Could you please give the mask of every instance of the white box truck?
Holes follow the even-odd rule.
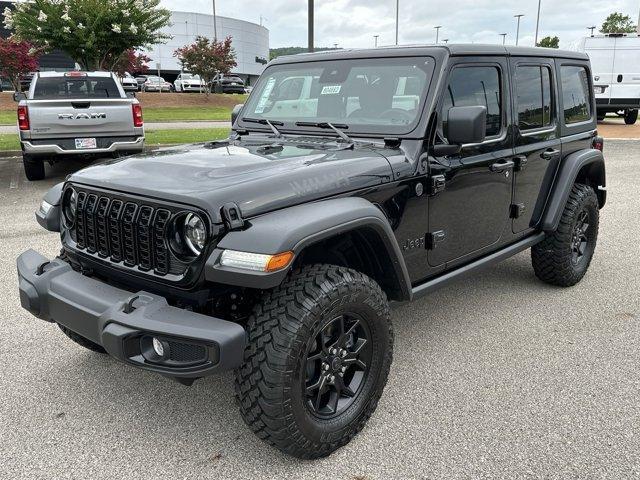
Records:
[[[634,124],[638,117],[638,110],[640,106],[640,37],[635,34],[608,34],[608,35],[583,38],[578,45],[578,50],[587,53],[591,61],[597,109],[598,119],[602,121],[607,113],[616,113],[623,116],[626,124]]]

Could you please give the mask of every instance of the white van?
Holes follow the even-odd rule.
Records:
[[[623,115],[626,124],[635,124],[640,106],[640,37],[634,34],[610,34],[608,35],[582,38],[578,46],[578,50],[587,53],[591,61],[597,108],[598,119],[602,120],[607,113],[613,112]]]

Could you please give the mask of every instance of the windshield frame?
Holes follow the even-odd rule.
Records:
[[[258,80],[244,106],[257,106],[258,96],[262,93],[263,85],[268,81],[269,73],[278,70],[297,70],[306,66],[310,69],[318,68],[319,64],[337,62],[360,62],[368,60],[372,62],[397,61],[428,60],[431,64],[426,76],[424,86],[424,92],[416,109],[416,116],[410,124],[400,125],[351,124],[345,119],[335,119],[331,122],[349,125],[344,131],[350,136],[363,137],[410,137],[418,129],[424,129],[424,112],[428,101],[432,95],[433,82],[439,67],[438,58],[430,53],[382,56],[350,57],[339,57],[316,59],[301,59],[296,62],[278,62],[268,65]],[[334,134],[324,128],[305,126],[295,126],[296,122],[310,122],[319,121],[312,118],[301,118],[285,121],[273,118],[272,121],[283,121],[284,125],[277,127],[281,132],[322,134],[324,136],[333,136]],[[251,117],[256,116],[248,109],[243,109],[242,115],[237,119],[237,128],[249,131],[262,131],[266,129],[256,123],[243,121],[241,117]]]

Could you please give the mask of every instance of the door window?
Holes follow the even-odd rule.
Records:
[[[552,124],[551,76],[549,67],[543,66],[518,66],[516,72],[517,106],[519,129],[523,131],[545,127]]]
[[[591,119],[592,112],[590,99],[589,78],[586,68],[581,66],[562,66],[561,68],[562,86],[561,84],[563,100],[565,125],[587,121]]]
[[[445,95],[442,111],[442,130],[446,138],[448,111],[451,107],[464,106],[486,106],[487,112],[486,137],[497,136],[502,130],[502,94],[500,72],[498,68],[493,66],[456,67],[452,72]]]

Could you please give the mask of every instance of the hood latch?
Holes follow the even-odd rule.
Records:
[[[241,228],[244,226],[244,221],[241,214],[239,207],[235,203],[231,202],[225,204],[222,208],[222,215],[225,222],[230,230],[233,230]]]

